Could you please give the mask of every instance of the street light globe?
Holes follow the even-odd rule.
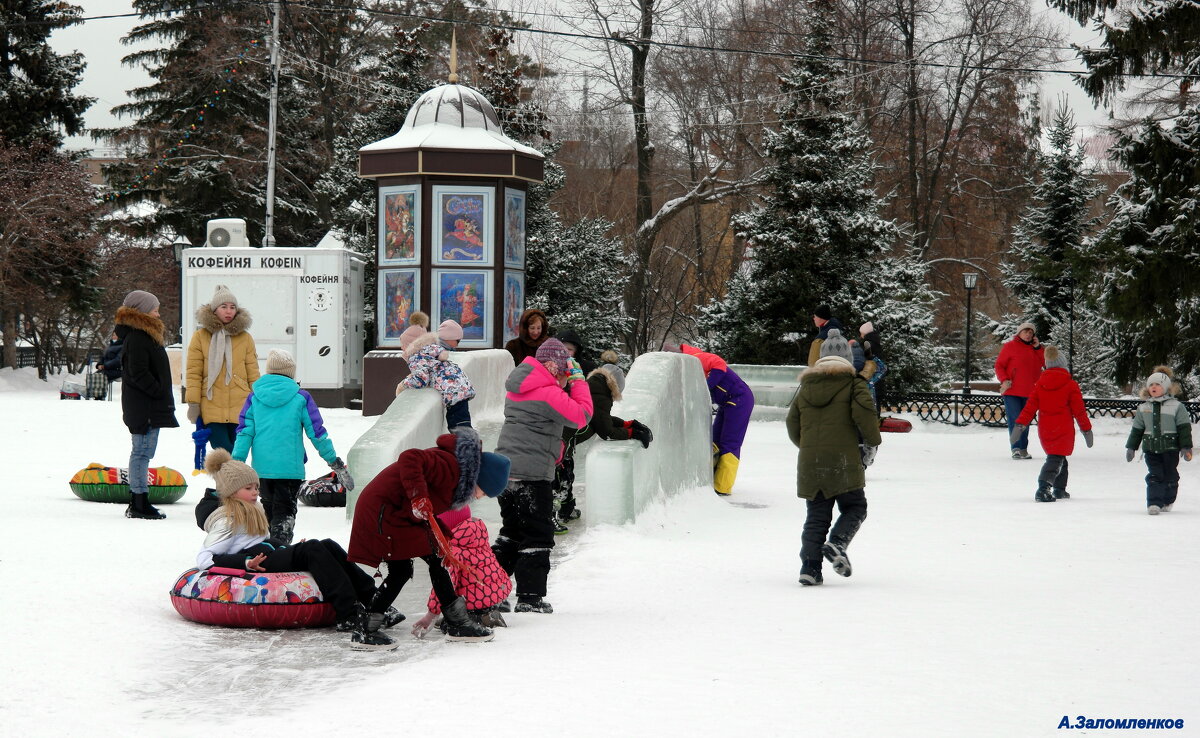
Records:
[[[978,278],[978,273],[972,272],[968,272],[962,274],[964,287],[968,290],[973,290],[976,286]]]

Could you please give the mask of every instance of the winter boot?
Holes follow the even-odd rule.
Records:
[[[368,612],[362,604],[357,602],[353,620],[351,642],[350,649],[359,651],[380,650],[394,650],[400,645],[388,636],[379,632],[384,620],[384,614]]]
[[[497,612],[501,613],[505,613],[512,612],[512,607],[509,601],[505,599],[493,606],[493,609]]]
[[[1052,502],[1056,501],[1056,497],[1049,486],[1044,485],[1040,485],[1035,493],[1035,501],[1040,502]]]
[[[521,613],[526,612],[531,612],[545,614],[549,614],[553,612],[552,605],[541,597],[534,596],[528,597],[523,596],[518,598],[518,602],[515,608],[515,612]]]
[[[1169,512],[1172,510],[1173,504],[1174,503],[1170,503],[1162,506],[1161,509],[1162,512]]]
[[[1053,494],[1054,498],[1059,500],[1064,499],[1070,499],[1070,494],[1064,489],[1053,488]]]
[[[581,516],[581,511],[576,507],[570,510],[567,514],[561,516],[561,519],[565,521],[571,521],[579,519]]]
[[[822,565],[820,558],[815,560],[804,561],[799,578],[799,583],[805,586],[814,586],[823,584]]]
[[[476,622],[469,617],[463,597],[458,597],[448,605],[443,605],[444,628],[447,641],[484,642],[492,640],[495,636],[490,629]]]
[[[508,627],[501,613],[493,607],[478,611],[479,621],[486,628]]]
[[[852,569],[851,564],[846,554],[845,546],[831,540],[823,545],[822,551],[824,558],[832,564],[835,572],[841,576],[848,577],[852,575]]]
[[[562,535],[568,533],[569,529],[562,519],[556,516],[552,520],[555,535]]]
[[[404,621],[406,617],[403,613],[399,612],[396,608],[389,606],[383,614],[383,619],[382,628],[390,628]]]
[[[1162,507],[1158,505],[1148,505],[1147,510],[1148,514],[1153,516],[1158,514],[1162,511]]]
[[[148,499],[148,494],[131,494],[132,500],[129,507],[126,511],[126,517],[136,519],[147,519],[151,520],[164,519],[167,517],[151,505]]]

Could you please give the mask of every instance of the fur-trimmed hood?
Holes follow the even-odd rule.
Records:
[[[605,380],[607,385],[610,390],[614,402],[622,400],[622,394],[612,373],[603,366],[592,371],[588,376],[588,379],[598,376],[602,376]]]
[[[160,345],[165,346],[165,327],[161,319],[129,307],[122,306],[118,309],[115,320],[116,325],[124,325],[136,330],[140,330],[146,333]]]
[[[237,312],[229,324],[223,324],[209,305],[205,304],[198,308],[195,315],[198,326],[210,333],[214,333],[224,327],[231,337],[248,331],[252,323],[252,317],[246,309],[239,307]]]
[[[436,445],[443,450],[453,453],[459,467],[459,478],[452,498],[451,509],[458,509],[469,503],[473,498],[482,460],[482,442],[476,430],[467,426],[456,427],[452,432],[438,437]]]
[[[436,333],[428,332],[413,340],[403,351],[403,357],[407,360],[411,358],[424,348],[437,343],[438,337]],[[447,352],[443,350],[438,360],[447,360]]]

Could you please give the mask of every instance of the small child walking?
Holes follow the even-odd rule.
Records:
[[[1067,491],[1068,473],[1068,458],[1074,450],[1074,424],[1078,423],[1087,447],[1092,447],[1094,438],[1079,386],[1068,370],[1068,358],[1054,346],[1045,346],[1044,353],[1045,369],[1039,376],[1023,409],[1017,418],[1010,436],[1010,444],[1015,448],[1036,415],[1039,441],[1047,456],[1038,477],[1038,485],[1034,499],[1039,503],[1071,498]]]
[[[278,544],[290,544],[293,537],[299,489],[305,477],[303,434],[307,435],[317,452],[329,465],[347,491],[354,489],[354,482],[343,462],[337,455],[318,408],[310,394],[300,388],[295,380],[296,364],[289,351],[271,349],[266,364],[266,374],[256,382],[241,411],[232,458],[243,463],[249,455],[253,467],[260,477],[261,497],[269,522],[271,539]]]
[[[1126,443],[1126,460],[1131,463],[1140,444],[1147,468],[1146,483],[1147,513],[1152,515],[1171,510],[1177,498],[1179,478],[1178,465],[1180,456],[1190,463],[1193,455],[1190,416],[1185,406],[1173,396],[1179,392],[1179,384],[1174,382],[1172,369],[1159,365],[1148,378],[1141,397],[1147,401],[1139,405],[1134,415],[1133,426]]]
[[[456,321],[446,320],[440,324],[436,333],[428,333],[413,340],[403,352],[411,373],[397,385],[396,395],[406,389],[419,389],[429,386],[441,393],[446,412],[447,429],[452,432],[457,426],[471,426],[469,401],[476,393],[468,377],[459,365],[449,359],[449,350],[456,348],[463,336],[463,329]]]
[[[464,599],[469,617],[487,628],[507,627],[503,617],[495,608],[508,597],[512,589],[512,582],[497,561],[489,545],[489,534],[485,523],[481,519],[473,517],[469,506],[465,505],[461,508],[448,510],[438,515],[438,520],[451,531],[450,548],[453,555],[473,569],[472,573],[464,573],[456,569],[450,572],[455,593]],[[412,631],[417,637],[423,637],[443,608],[437,592],[434,588],[430,593],[427,606],[429,612],[414,624]]]

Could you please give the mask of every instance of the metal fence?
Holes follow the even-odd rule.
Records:
[[[908,393],[904,394],[888,394],[881,398],[881,406],[886,411],[914,413],[923,420],[959,425],[974,423],[994,427],[1006,427],[1006,416],[1002,397],[998,395],[965,395],[950,393]],[[1089,417],[1131,417],[1142,400],[1085,398],[1084,403]],[[1200,402],[1184,402],[1193,423],[1200,422]]]

